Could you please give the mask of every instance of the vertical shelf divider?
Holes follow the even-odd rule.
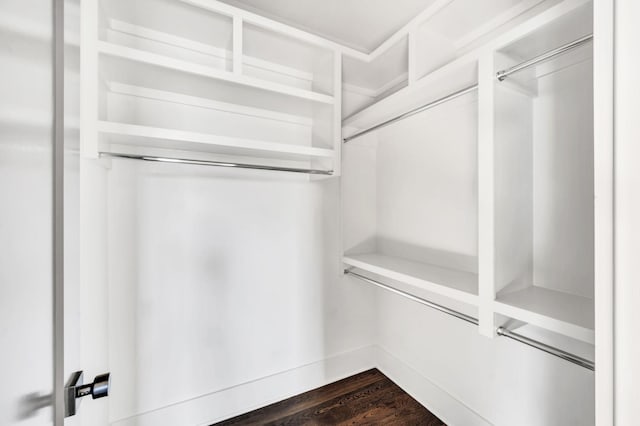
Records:
[[[494,80],[493,75],[494,63],[493,52],[488,52],[479,58],[478,73],[478,269],[479,275],[478,280],[479,302],[478,312],[479,316],[479,331],[481,335],[491,338],[496,336],[495,331],[493,303],[496,294],[495,283],[495,225],[494,202],[494,123],[495,119],[494,96]]]
[[[333,114],[333,127],[334,155],[334,175],[340,176],[341,172],[342,161],[341,157],[343,141],[342,136],[342,53],[335,50],[333,62],[334,67],[333,72],[333,95],[334,99]]]

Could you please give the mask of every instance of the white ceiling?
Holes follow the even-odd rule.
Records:
[[[435,0],[221,0],[227,3],[259,14],[324,37],[342,44],[368,53],[377,47],[392,34],[403,26]]]

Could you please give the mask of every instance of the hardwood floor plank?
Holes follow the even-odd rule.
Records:
[[[241,425],[248,426],[269,424],[269,423],[330,400],[336,397],[387,378],[375,368],[364,372],[310,391],[301,394],[256,410],[216,424],[216,426]]]
[[[373,369],[279,402],[216,424],[215,426],[242,425],[269,425],[288,426],[319,425],[410,425],[445,426],[441,421],[389,379],[376,369]]]
[[[370,416],[375,413],[371,408],[377,408],[386,413],[386,407],[380,405],[381,399],[386,398],[394,399],[397,395],[390,381],[380,381],[364,388],[338,397],[332,400],[285,418],[280,419],[271,425],[310,425],[314,424],[323,425],[356,424],[351,421],[359,416],[366,415]],[[375,421],[371,416],[368,421]],[[380,413],[376,413],[376,417],[380,417]]]

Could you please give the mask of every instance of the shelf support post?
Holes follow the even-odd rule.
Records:
[[[333,93],[334,97],[333,114],[333,146],[335,154],[334,159],[334,167],[333,165],[334,174],[339,176],[341,172],[342,132],[342,126],[341,122],[342,118],[342,53],[338,51],[335,51],[333,61]]]
[[[494,184],[494,82],[493,74],[494,64],[493,52],[489,52],[479,59],[478,74],[478,187],[478,224],[479,308],[479,333],[487,337],[495,337],[495,330],[493,304],[495,297],[495,261]]]

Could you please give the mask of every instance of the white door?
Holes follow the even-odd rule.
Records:
[[[98,265],[105,259],[91,249],[102,241],[97,237],[104,231],[91,231],[81,238],[83,228],[96,229],[96,223],[85,219],[103,194],[95,192],[91,165],[82,167],[78,159],[79,39],[79,0],[3,0],[0,4],[0,157],[0,307],[0,425],[102,425],[108,423],[107,398],[91,401],[91,396],[83,397],[76,415],[65,419],[64,384],[73,371],[84,370],[84,383],[92,382],[94,375],[108,371],[102,343],[106,341],[104,317],[100,309],[105,299],[99,290],[105,275]],[[81,190],[91,195],[81,198]]]
[[[0,118],[0,346],[0,425],[53,425],[54,345],[53,215],[53,102],[53,15],[53,0],[3,0],[0,4]]]

